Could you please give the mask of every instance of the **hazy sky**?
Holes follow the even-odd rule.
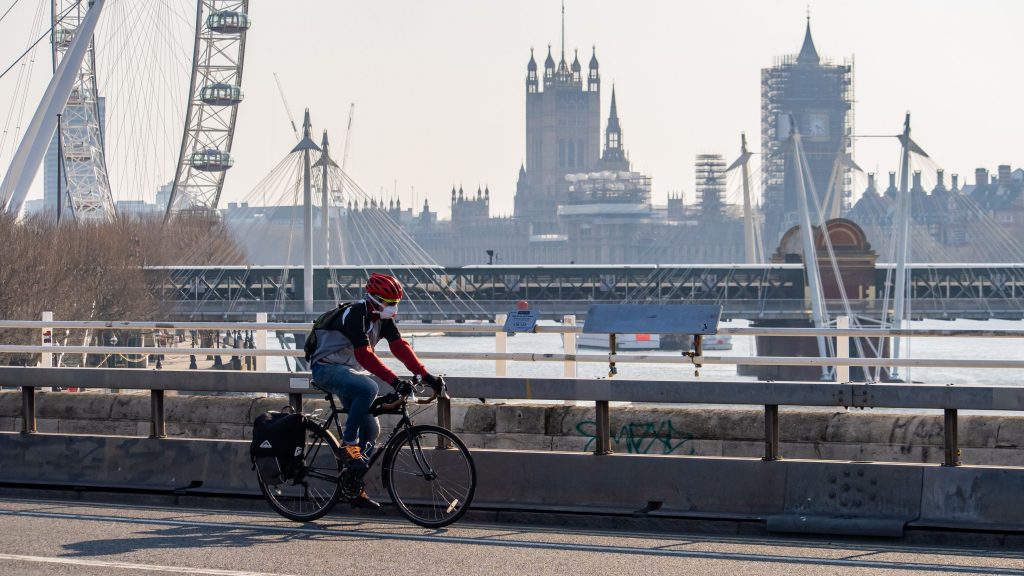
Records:
[[[295,115],[309,106],[316,131],[327,128],[340,155],[350,101],[357,107],[348,171],[370,192],[396,187],[405,204],[411,200],[410,188],[444,214],[451,185],[490,185],[493,213],[510,214],[517,171],[524,154],[525,73],[531,46],[541,63],[551,42],[558,60],[560,8],[558,0],[357,2],[333,0],[252,0],[253,27],[249,35],[234,166],[229,175],[221,204],[242,198],[295,143],[272,74],[278,71]],[[731,159],[738,154],[739,134],[745,130],[754,149],[760,146],[760,69],[770,65],[774,56],[798,52],[804,32],[807,1],[650,1],[566,0],[566,58],[578,47],[585,67],[594,44],[601,67],[604,119],[614,81],[627,149],[636,169],[652,175],[655,201],[662,204],[669,190],[692,194],[694,154],[719,151]],[[1007,1],[856,1],[810,2],[812,32],[820,55],[835,60],[855,58],[856,134],[896,134],[905,111],[912,111],[915,138],[941,168],[973,178],[974,166],[1021,165],[1018,142],[1024,123],[1020,109],[1023,3]],[[894,140],[864,140],[856,143],[856,159],[865,170],[895,171],[899,153]],[[24,47],[26,32],[0,41],[4,68]],[[0,82],[0,114],[8,109],[14,84],[7,77]],[[183,0],[159,0],[165,4],[195,5]],[[13,20],[0,26],[0,33],[11,30]],[[34,78],[40,92],[46,79]]]

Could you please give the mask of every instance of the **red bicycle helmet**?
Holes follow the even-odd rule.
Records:
[[[397,303],[403,296],[403,291],[401,285],[397,279],[390,275],[375,272],[370,275],[366,285],[366,290],[367,294],[371,295],[387,303]]]

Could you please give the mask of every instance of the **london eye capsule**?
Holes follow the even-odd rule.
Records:
[[[213,12],[209,14],[206,20],[207,28],[214,32],[224,34],[237,34],[247,31],[251,25],[251,18],[245,13],[227,10]]]
[[[59,49],[66,50],[69,46],[74,37],[76,29],[72,28],[59,27],[54,30],[53,35],[53,45]]]
[[[242,101],[244,96],[242,89],[234,85],[223,83],[217,83],[205,86],[200,91],[200,98],[202,102],[209,105],[222,106],[236,105]]]
[[[84,162],[92,159],[92,150],[88,143],[82,140],[71,140],[64,143],[62,147],[62,152],[63,156],[66,161],[75,161]]]
[[[84,99],[81,91],[77,87],[71,90],[67,103],[68,106],[79,106],[84,103]]]
[[[220,172],[225,171],[232,167],[234,162],[229,153],[212,148],[192,152],[189,157],[189,164],[196,170],[207,172]]]

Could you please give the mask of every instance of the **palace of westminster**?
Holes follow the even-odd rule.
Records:
[[[851,219],[862,228],[876,253],[885,261],[897,206],[896,174],[891,172],[884,190],[869,173],[867,190],[853,203],[853,63],[832,63],[818,56],[808,23],[799,54],[778,57],[761,72],[761,125],[760,188],[749,191],[761,208],[752,215],[761,253],[753,260],[745,247],[743,206],[725,203],[727,162],[721,155],[706,154],[696,157],[696,204],[685,204],[680,195],[669,195],[666,206],[651,203],[651,177],[631,169],[613,87],[602,139],[601,72],[595,49],[584,68],[577,53],[570,64],[563,53],[557,64],[549,50],[541,67],[531,51],[525,77],[526,121],[525,162],[519,167],[512,217],[491,217],[489,189],[451,189],[451,220],[440,220],[427,202],[415,209],[394,201],[351,204],[342,213],[341,229],[362,229],[385,213],[404,228],[436,262],[443,265],[496,264],[553,264],[726,263],[758,262],[771,257],[782,235],[799,222],[797,181],[790,135],[794,122],[802,137],[804,159],[825,217]],[[922,188],[920,172],[912,174],[913,261],[987,261],[998,257],[983,253],[987,245],[1024,243],[1024,171],[1003,164],[994,175],[979,167],[971,184],[953,175],[948,186],[941,170],[931,191]],[[330,261],[366,265],[372,239],[355,236],[346,238],[344,252]],[[250,246],[253,263],[277,263],[281,258],[271,250]]]

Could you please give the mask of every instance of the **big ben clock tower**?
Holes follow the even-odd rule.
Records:
[[[776,58],[774,66],[762,70],[762,178],[766,249],[772,250],[784,233],[799,222],[798,205],[798,188],[790,141],[793,121],[800,132],[819,205],[825,207],[829,187],[839,187],[840,212],[848,210],[852,185],[848,168],[841,168],[836,182],[832,183],[834,166],[838,155],[845,154],[852,157],[853,101],[853,67],[851,62],[833,64],[820,58],[813,41],[808,17],[804,40],[799,54]]]

